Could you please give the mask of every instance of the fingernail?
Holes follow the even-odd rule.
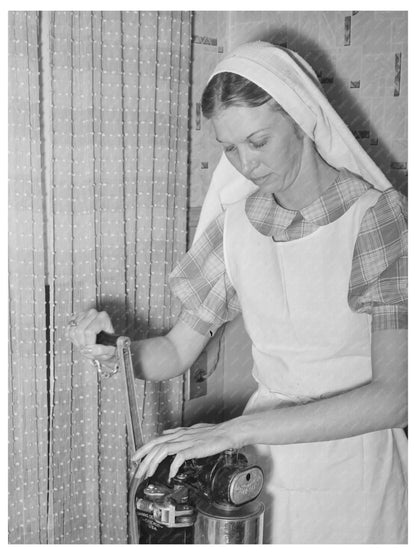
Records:
[[[90,347],[83,347],[82,349],[81,347],[81,352],[85,353],[86,354],[91,354],[92,352],[92,348]]]

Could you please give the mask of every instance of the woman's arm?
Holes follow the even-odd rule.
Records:
[[[157,381],[166,380],[178,376],[191,366],[210,339],[210,335],[206,336],[199,334],[189,326],[179,320],[167,335],[143,340],[135,341],[131,343],[132,360],[136,377],[148,380]],[[98,360],[107,366],[113,366],[116,362],[115,347],[96,344],[96,336],[101,330],[110,333],[115,333],[110,318],[105,311],[98,312],[95,308],[76,316],[77,326],[68,326],[68,336],[85,358]]]
[[[216,425],[200,425],[171,431],[148,443],[139,450],[133,458],[137,460],[148,455],[141,464],[138,477],[151,476],[166,455],[177,454],[171,466],[170,476],[174,476],[181,465],[187,459],[208,456],[219,452],[227,448],[238,448],[251,444],[287,444],[334,440],[353,436],[387,428],[404,427],[407,422],[407,330],[384,330],[374,332],[372,338],[372,353],[373,375],[372,381],[368,384],[341,394],[304,405],[281,408],[238,417],[232,420]]]
[[[252,415],[243,416],[229,423],[241,444],[252,443],[281,444],[323,441],[345,438],[383,429],[404,427],[407,423],[407,330],[385,330],[372,333],[372,359],[373,377],[371,382],[365,385],[338,395],[304,405],[300,405]]]
[[[178,376],[188,369],[197,358],[210,339],[210,336],[203,336],[179,320],[166,336],[164,336],[138,341],[132,342],[131,347],[132,359],[136,377],[143,379],[155,381],[165,380]]]

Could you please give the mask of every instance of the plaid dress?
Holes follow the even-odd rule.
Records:
[[[354,250],[349,284],[348,301],[352,310],[372,315],[372,330],[407,328],[407,200],[401,193],[392,188],[383,192],[374,207],[369,209],[363,219]],[[225,269],[223,244],[224,212],[212,222],[179,263],[169,277],[171,291],[182,301],[182,310],[179,319],[203,335],[212,334],[222,325],[237,316],[241,311],[238,298]],[[246,201],[246,215],[256,230],[274,241],[289,241],[303,237],[341,217],[372,185],[346,170],[341,170],[335,182],[317,199],[301,210],[288,210],[277,204],[272,194],[266,194],[259,191],[251,195]]]

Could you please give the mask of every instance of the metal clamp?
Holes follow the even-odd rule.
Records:
[[[93,359],[93,363],[96,368],[97,372],[103,377],[105,378],[109,378],[113,376],[115,374],[119,372],[120,368],[120,367],[119,363],[115,363],[115,364],[112,370],[104,370],[102,366],[100,361],[96,359]]]

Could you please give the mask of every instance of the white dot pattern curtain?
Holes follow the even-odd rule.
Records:
[[[127,543],[127,494],[129,450],[124,417],[124,400],[119,376],[99,380],[94,368],[79,357],[65,338],[65,327],[71,314],[94,306],[108,311],[117,332],[138,338],[162,334],[170,328],[178,311],[167,286],[167,275],[185,251],[186,235],[188,102],[190,45],[190,12],[21,12],[10,15],[11,128],[12,132],[10,169],[11,213],[11,258],[16,262],[10,266],[11,384],[11,440],[10,543]],[[162,428],[180,425],[182,410],[182,379],[154,385],[138,381],[144,433],[147,440]],[[27,469],[29,451],[17,427],[30,418],[28,433],[37,453],[32,462],[37,473],[28,484]],[[39,62],[37,41],[39,22],[48,44]],[[19,484],[36,495],[36,503],[27,499]],[[42,127],[34,116],[29,122],[31,110],[42,114]],[[33,81],[33,101],[24,71]],[[23,469],[13,467],[18,457],[22,458]],[[39,92],[39,64],[44,75]],[[45,313],[45,282],[49,308]],[[22,124],[22,103],[25,108],[26,119]],[[18,106],[16,91],[23,95]],[[23,391],[26,381],[30,396]]]
[[[37,32],[38,24],[36,12],[9,13],[9,251],[9,318],[10,322],[9,349],[9,519],[10,541],[24,543],[45,543],[47,538],[48,418],[46,320],[45,305],[45,277],[43,198],[40,137],[38,36]]]

